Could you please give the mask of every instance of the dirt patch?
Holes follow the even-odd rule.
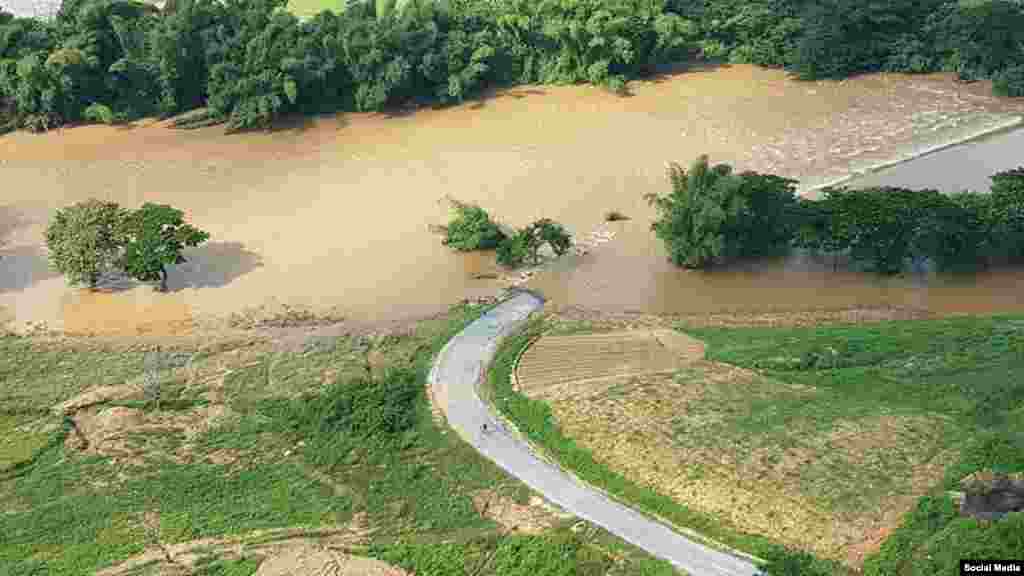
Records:
[[[192,461],[192,441],[231,415],[229,409],[224,404],[208,404],[184,410],[150,410],[121,406],[104,406],[92,404],[71,412],[65,412],[73,423],[72,432],[65,441],[65,448],[70,451],[115,457],[122,463],[137,465],[144,463],[146,456],[152,454],[168,456],[181,463]],[[215,458],[236,461],[227,454],[220,454]],[[88,392],[78,398],[95,398],[100,396],[89,396]]]
[[[481,490],[473,495],[472,499],[474,507],[479,514],[494,521],[510,532],[517,532],[535,535],[551,528],[562,520],[573,516],[563,512],[548,504],[541,498],[537,496],[532,496],[528,504],[520,504],[507,497],[503,496],[492,490]]]
[[[53,411],[59,415],[71,414],[88,407],[113,401],[142,400],[143,390],[138,386],[125,384],[125,385],[95,387],[85,391],[78,395],[56,406]]]
[[[192,568],[202,559],[215,558],[221,559],[254,558],[260,561],[259,574],[263,576],[291,575],[302,576],[404,576],[405,572],[378,561],[349,555],[344,551],[351,546],[365,544],[368,534],[363,516],[356,516],[347,525],[312,528],[290,528],[259,530],[244,535],[227,538],[209,538],[167,545],[155,545],[143,552],[112,567],[96,572],[94,576],[128,576],[144,566],[155,566],[159,574],[175,576],[193,574]]]
[[[308,543],[303,543],[286,547],[263,560],[254,576],[406,576],[408,573],[398,568],[374,559],[349,555],[327,548]]]
[[[562,335],[544,336],[532,344],[521,357],[516,368],[516,386],[526,390],[534,390],[563,385],[567,382],[597,381],[612,378],[620,378],[673,371],[703,356],[703,346],[697,341],[682,334],[674,335],[668,330],[636,330],[608,332],[585,335]]]

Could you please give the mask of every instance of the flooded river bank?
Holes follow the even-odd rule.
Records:
[[[660,312],[711,312],[734,309],[819,308],[886,304],[980,311],[1022,308],[1013,288],[1024,276],[994,272],[962,284],[830,273],[813,262],[755,267],[706,275],[672,268],[649,227],[654,211],[641,199],[644,193],[666,191],[665,161],[687,164],[702,152],[714,161],[800,179],[803,190],[846,176],[859,165],[891,159],[912,146],[1003,125],[1024,112],[1024,102],[992,98],[987,83],[960,85],[948,76],[873,75],[838,82],[798,83],[779,72],[745,65],[681,72],[634,85],[632,96],[623,98],[589,86],[515,88],[457,107],[398,115],[352,114],[309,121],[268,134],[222,135],[219,128],[180,133],[148,122],[132,128],[90,126],[42,135],[17,134],[0,137],[0,174],[5,184],[0,203],[0,314],[17,330],[41,322],[54,329],[81,332],[179,330],[205,318],[219,318],[252,309],[289,305],[336,311],[356,321],[373,323],[431,314],[462,298],[491,294],[500,287],[492,255],[451,253],[428,228],[447,219],[444,195],[479,204],[510,225],[521,225],[540,217],[553,217],[581,236],[606,226],[617,236],[586,255],[561,262],[529,283],[561,303]],[[134,207],[145,201],[169,203],[186,211],[191,221],[212,234],[211,242],[188,253],[191,261],[170,271],[171,294],[153,295],[149,287],[126,286],[96,295],[69,288],[47,268],[41,234],[53,209],[92,196]],[[607,210],[621,211],[633,219],[612,225],[600,221]]]

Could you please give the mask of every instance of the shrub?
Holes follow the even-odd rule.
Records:
[[[547,243],[557,256],[562,256],[568,251],[572,243],[571,237],[561,224],[545,218],[537,221],[532,224],[530,228],[535,236],[543,243]],[[539,257],[536,250],[533,255],[535,263]]]
[[[1001,172],[992,176],[991,197],[991,221],[994,256],[1001,259],[1019,260],[1024,257],[1024,167]]]
[[[385,447],[400,439],[403,433],[413,428],[416,420],[416,402],[423,388],[417,372],[411,368],[391,368],[379,377],[360,377],[335,380],[321,393],[304,395],[293,399],[271,399],[263,402],[259,410],[278,425],[311,441],[310,453],[316,463],[333,464],[340,462],[347,451],[359,445],[367,446],[371,440],[374,448]]]
[[[455,216],[443,230],[445,235],[442,243],[459,251],[485,250],[497,248],[506,239],[506,235],[496,223],[492,221],[487,212],[479,206],[463,203],[449,197]]]
[[[70,284],[85,284],[91,288],[96,286],[102,274],[113,269],[119,257],[122,245],[121,228],[127,213],[115,203],[91,199],[58,210],[45,231],[45,239],[52,266],[66,277]]]
[[[842,572],[841,567],[834,562],[822,560],[806,552],[791,549],[780,546],[772,546],[767,552],[762,554],[767,562],[762,567],[763,573],[767,576],[830,576]]]
[[[527,229],[520,229],[513,235],[502,241],[497,250],[496,255],[498,263],[513,268],[521,266],[526,260],[539,249],[539,243],[537,238]]]
[[[563,226],[549,219],[540,219],[526,227],[520,229],[512,236],[504,240],[499,246],[497,252],[497,259],[499,263],[509,267],[517,267],[521,265],[529,258],[534,265],[538,264],[540,260],[539,253],[544,244],[548,245],[557,257],[565,254],[571,246],[572,242],[571,237]]]
[[[672,190],[665,198],[650,194],[644,197],[658,210],[658,217],[651,226],[657,236],[665,242],[671,259],[675,264],[691,268],[704,268],[736,258],[764,254],[790,244],[796,225],[790,215],[796,205],[795,180],[751,172],[735,175],[728,164],[709,166],[707,155],[696,159],[688,172],[675,163],[669,165],[669,177]]]
[[[88,121],[105,124],[113,124],[115,121],[115,117],[113,111],[106,105],[98,103],[93,103],[86,108],[83,112],[83,118]]]

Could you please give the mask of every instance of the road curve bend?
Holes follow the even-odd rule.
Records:
[[[434,362],[429,377],[431,392],[454,430],[481,453],[551,501],[579,517],[599,526],[694,576],[753,576],[759,574],[757,567],[749,561],[707,547],[690,540],[661,523],[609,498],[594,488],[580,482],[559,468],[535,455],[528,444],[499,427],[497,419],[478,395],[478,388],[501,340],[522,325],[531,314],[543,305],[543,300],[535,294],[519,291],[472,323],[445,345]],[[485,422],[492,431],[484,434],[481,427]]]

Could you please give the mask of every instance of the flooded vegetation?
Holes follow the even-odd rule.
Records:
[[[37,135],[15,133],[0,138],[0,174],[4,176],[1,312],[15,330],[40,322],[55,330],[92,331],[185,330],[199,322],[274,303],[337,310],[353,321],[377,322],[429,315],[462,298],[491,294],[505,284],[491,253],[458,254],[444,248],[429,228],[447,219],[446,194],[482,206],[508,225],[520,226],[544,216],[560,221],[579,238],[597,231],[615,232],[614,239],[582,256],[569,256],[529,282],[559,303],[658,312],[704,312],[890,305],[917,306],[941,312],[1016,310],[1023,305],[1016,289],[1024,274],[1010,269],[956,280],[903,277],[882,279],[850,272],[832,273],[832,262],[809,259],[762,263],[709,273],[682,271],[671,265],[648,227],[654,214],[641,195],[666,190],[665,161],[686,161],[703,152],[737,167],[801,179],[801,190],[847,174],[863,163],[896,157],[911,147],[1006,123],[1024,110],[1024,102],[993,98],[984,82],[962,85],[949,76],[871,75],[838,82],[796,83],[780,71],[735,65],[681,71],[634,85],[631,97],[620,97],[595,87],[514,88],[462,106],[397,115],[349,114],[302,122],[271,132],[226,136],[216,127],[181,133],[149,121],[125,127],[87,126]],[[210,244],[185,251],[190,261],[169,271],[170,294],[151,295],[149,286],[118,285],[101,294],[81,294],[47,268],[41,233],[52,210],[92,196],[133,208],[146,201],[170,203],[184,210],[190,222],[212,234]],[[608,210],[622,210],[631,220],[603,223]]]

